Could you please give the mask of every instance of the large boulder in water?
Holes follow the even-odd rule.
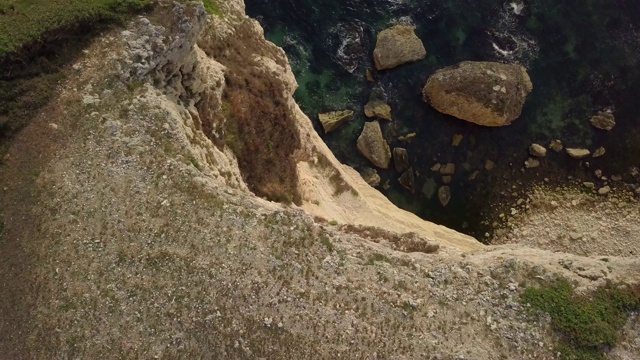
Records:
[[[376,46],[373,55],[375,65],[378,70],[390,69],[405,63],[417,61],[426,57],[426,51],[422,42],[415,34],[414,27],[405,25],[396,25],[380,32],[377,37]]]
[[[430,76],[423,90],[424,100],[440,112],[480,125],[493,127],[508,125],[520,116],[524,104],[527,96],[532,90],[532,84],[525,68],[519,65],[504,64],[493,62],[473,62],[467,61],[437,71]]]
[[[357,141],[357,147],[360,152],[376,166],[384,169],[388,168],[391,157],[391,152],[389,146],[383,137],[380,125],[377,121],[366,122],[363,130]]]

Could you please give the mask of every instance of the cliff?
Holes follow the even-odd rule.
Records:
[[[245,16],[242,0],[220,2],[217,15],[207,14],[201,5],[161,2],[152,13],[96,39],[70,70],[72,74],[59,88],[56,97],[14,141],[4,160],[2,206],[6,210],[0,255],[3,290],[0,308],[0,358],[261,358],[528,359],[554,358],[557,340],[546,317],[533,316],[519,298],[524,288],[567,278],[584,293],[609,282],[637,285],[640,274],[640,259],[609,256],[603,259],[533,249],[516,245],[484,246],[472,238],[423,220],[397,208],[360,178],[359,173],[337,161],[291,97],[297,85],[283,50],[266,41],[259,23]],[[634,352],[639,346],[630,339],[618,352]],[[624,335],[633,340],[634,323],[630,322]]]

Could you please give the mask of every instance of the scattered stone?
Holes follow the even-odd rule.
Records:
[[[370,118],[379,118],[387,120],[392,121],[391,108],[388,104],[381,100],[375,99],[370,99],[370,101],[365,105],[364,110],[366,116]]]
[[[611,190],[610,186],[605,186],[599,189],[598,190],[598,194],[601,195],[606,195],[610,193],[611,191]]]
[[[526,98],[533,88],[525,68],[519,65],[512,65],[493,62],[477,62],[465,61],[450,67],[439,70],[429,77],[423,91],[424,100],[431,104],[437,111],[483,126],[504,126],[509,124],[520,116]],[[488,91],[486,90],[499,87],[499,91]]]
[[[446,165],[442,166],[441,166],[439,170],[441,175],[453,175],[455,172],[455,164],[453,163],[447,163]]]
[[[477,176],[478,176],[480,172],[476,170],[477,171],[475,171],[469,176],[468,180],[471,181],[475,180]]]
[[[376,81],[375,80],[372,70],[369,68],[367,68],[365,72],[365,76],[367,80],[367,81],[372,82]]]
[[[450,184],[452,180],[452,177],[448,175],[447,176],[443,176],[442,178],[442,182],[445,184]]]
[[[594,171],[594,175],[598,178],[601,178],[603,174],[602,170],[598,169]]]
[[[595,150],[592,156],[595,158],[602,156],[605,154],[606,150],[604,147],[599,147],[599,148]]]
[[[583,182],[583,186],[587,187],[585,188],[591,189],[595,188],[595,184],[592,182]]]
[[[494,162],[490,160],[486,160],[484,166],[487,171],[491,171],[495,166],[495,164]]]
[[[426,51],[422,42],[416,35],[414,27],[405,25],[396,25],[380,32],[377,37],[376,46],[373,55],[375,66],[378,70],[390,69],[403,64],[424,59],[426,55]]]
[[[463,139],[463,135],[459,134],[454,134],[453,138],[452,139],[452,146],[455,147],[459,146],[461,142]]]
[[[389,146],[384,139],[382,133],[380,125],[377,121],[365,123],[363,131],[357,140],[357,147],[360,152],[376,166],[384,169],[388,168],[391,157],[391,152]]]
[[[404,171],[409,168],[408,151],[404,148],[397,147],[393,149],[393,157],[395,168],[398,173],[402,173]]]
[[[547,149],[540,145],[535,143],[532,143],[529,148],[529,152],[532,156],[540,158],[545,157],[547,152]]]
[[[415,191],[415,180],[414,173],[412,168],[408,168],[399,178],[398,180],[401,185],[412,193],[416,192]]]
[[[344,123],[353,119],[355,113],[351,110],[343,110],[341,111],[334,111],[326,113],[319,113],[318,117],[324,129],[325,133],[328,133],[336,129]]]
[[[570,239],[575,241],[580,239],[584,236],[582,234],[575,232],[569,232],[569,235]]]
[[[555,152],[559,152],[563,150],[563,145],[561,141],[562,140],[554,140],[550,142],[549,147],[551,149],[555,151]]]
[[[622,180],[622,176],[618,175],[612,175],[611,178],[612,181],[617,182]]]
[[[363,169],[361,173],[360,173],[363,178],[370,186],[375,187],[379,186],[381,179],[379,175],[375,169],[368,167],[367,167]]]
[[[435,172],[439,172],[442,167],[442,165],[438,163],[437,163],[433,165],[430,169]]]
[[[48,125],[51,129],[56,130],[60,129],[59,128],[59,126],[57,124],[53,123],[49,123]]]
[[[540,162],[538,159],[531,157],[524,162],[525,166],[525,168],[529,169],[531,168],[535,168],[540,166]]]
[[[596,128],[603,130],[610,131],[616,124],[614,115],[609,112],[600,112],[594,116],[590,119],[590,123]]]
[[[391,185],[390,187],[390,181],[388,178],[383,185],[383,189],[386,190],[390,189]]]
[[[418,135],[415,133],[410,133],[406,135],[398,137],[398,140],[402,142],[410,142]]]
[[[442,206],[445,207],[447,206],[450,200],[451,196],[451,191],[449,186],[443,186],[438,189],[438,198]]]
[[[588,149],[576,148],[567,148],[566,151],[571,157],[575,159],[579,159],[584,158],[590,155],[591,153]]]

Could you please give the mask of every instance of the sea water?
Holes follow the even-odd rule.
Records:
[[[484,1],[480,0],[246,0],[247,13],[258,20],[265,29],[267,38],[286,51],[299,84],[295,98],[339,160],[357,169],[374,166],[356,150],[356,140],[366,120],[362,110],[373,91],[393,107],[393,123],[382,121],[385,137],[392,147],[405,147],[416,174],[416,191],[412,194],[398,183],[399,174],[392,168],[378,171],[387,187],[378,189],[396,204],[424,218],[480,237],[501,207],[525,195],[531,183],[564,184],[569,178],[593,181],[593,169],[601,169],[606,174],[628,174],[629,168],[640,165],[640,12],[640,0],[588,0],[564,2],[553,0]],[[498,128],[485,128],[439,113],[422,101],[421,91],[429,75],[438,69],[466,60],[517,63],[527,68],[534,87],[524,107],[522,116],[509,126]],[[372,53],[378,31],[398,23],[413,25],[428,52],[424,60],[375,73],[375,82],[366,81],[365,70],[372,67]],[[539,168],[524,170],[528,145],[534,142],[545,145],[558,138],[568,147],[607,148],[604,156],[580,161],[550,150]],[[435,191],[442,183],[441,176],[429,170],[435,163],[456,163],[456,171],[451,183],[452,199],[445,208],[439,203]],[[356,110],[356,119],[331,133],[324,134],[317,119],[317,113],[343,109]],[[588,119],[600,111],[613,111],[617,124],[613,130],[606,132],[592,128]],[[416,132],[416,138],[410,143],[399,141],[397,137]],[[458,147],[450,145],[455,133],[464,136]],[[496,164],[489,172],[485,167],[487,160]]]

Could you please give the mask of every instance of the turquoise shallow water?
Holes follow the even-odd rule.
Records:
[[[546,178],[552,183],[564,183],[569,176],[592,181],[593,169],[598,168],[609,174],[628,174],[629,167],[640,166],[640,34],[640,2],[635,0],[562,2],[547,0],[524,1],[519,15],[516,2],[456,0],[445,1],[375,0],[245,0],[248,14],[261,22],[269,39],[286,50],[300,86],[295,96],[304,112],[314,120],[316,128],[339,159],[356,168],[372,165],[356,151],[355,143],[365,120],[362,108],[373,91],[381,92],[394,110],[394,123],[382,126],[390,145],[408,148],[411,163],[418,173],[415,195],[400,187],[394,170],[379,171],[384,181],[388,179],[390,188],[382,191],[396,204],[430,220],[476,235],[484,233],[487,224],[481,224],[492,210],[487,205]],[[522,116],[510,126],[496,129],[479,127],[438,113],[422,101],[420,91],[429,75],[438,69],[465,60],[519,63],[528,68],[534,88],[525,105]],[[395,23],[413,23],[429,54],[424,60],[375,74],[377,82],[371,83],[364,78],[365,69],[372,66],[371,56],[377,32]],[[546,144],[553,139],[561,139],[565,145],[594,149],[602,145],[608,150],[604,157],[589,160],[590,168],[564,154],[550,153],[540,168],[521,172],[531,142]],[[452,202],[444,209],[435,197],[428,198],[429,189],[440,185],[441,179],[428,169],[436,162],[454,162],[458,167],[452,183]],[[357,111],[356,120],[332,133],[324,136],[317,121],[317,112],[349,108]],[[589,117],[602,110],[613,110],[618,125],[610,132],[595,131],[589,124]],[[416,131],[417,138],[409,144],[397,141],[397,136]],[[464,135],[460,147],[451,147],[453,134]],[[493,160],[497,167],[490,172],[483,169],[486,160]],[[625,175],[625,181],[633,183],[639,180]],[[469,177],[477,171],[477,176],[470,182]]]

